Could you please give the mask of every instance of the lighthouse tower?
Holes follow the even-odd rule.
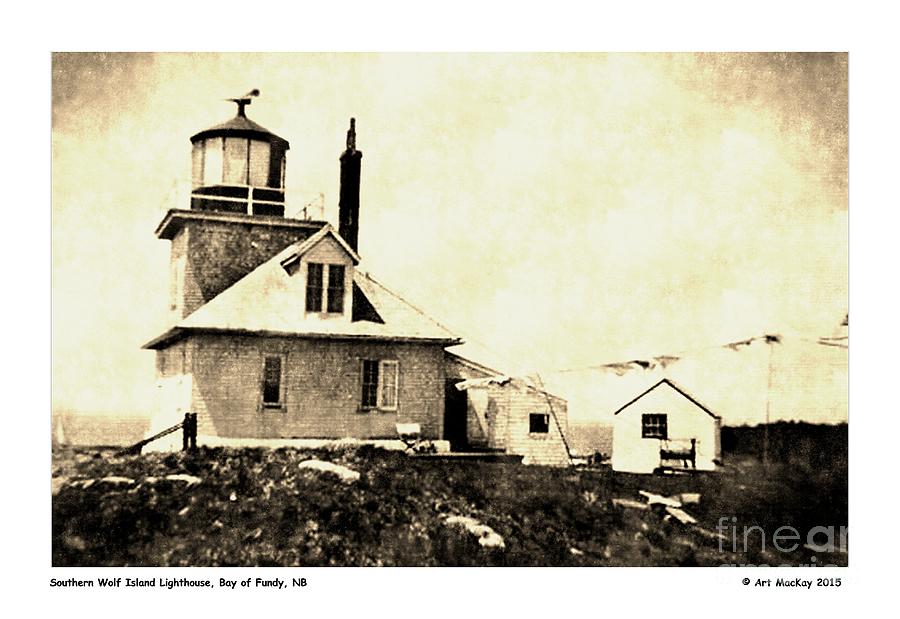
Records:
[[[192,147],[192,192],[185,209],[170,209],[156,229],[157,238],[171,240],[170,310],[180,319],[203,305],[290,244],[307,238],[320,229],[326,222],[285,217],[285,190],[284,183],[288,142],[247,117],[246,108],[260,92],[255,89],[243,97],[231,100],[237,105],[237,114],[227,121],[196,133],[190,139]]]

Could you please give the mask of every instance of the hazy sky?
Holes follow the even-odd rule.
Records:
[[[212,54],[112,55],[64,54],[53,59],[52,243],[53,407],[72,411],[143,413],[153,381],[153,353],[138,348],[166,326],[169,245],[152,234],[167,209],[189,207],[172,189],[190,183],[190,135],[233,116],[234,106],[221,100],[259,87],[263,95],[248,108],[249,117],[290,141],[287,183],[297,196],[324,193],[327,219],[336,222],[340,155],[349,118],[355,116],[362,163],[360,246],[364,269],[452,328],[524,367],[551,376],[558,370],[691,349],[772,332],[831,336],[848,309],[847,58],[845,54],[554,54],[508,55]],[[826,420],[846,415],[846,351],[811,346],[780,378],[793,409],[811,384],[829,387]],[[739,380],[759,395],[759,374],[722,376],[720,358],[682,379],[700,400],[720,401],[734,420],[753,420],[755,413],[725,402]],[[587,370],[565,376],[577,416],[589,417],[601,377]],[[749,354],[754,370],[767,366],[764,354]],[[812,373],[801,381],[798,366]]]

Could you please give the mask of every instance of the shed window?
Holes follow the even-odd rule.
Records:
[[[278,355],[269,355],[264,358],[263,379],[263,406],[280,406],[282,402],[281,394],[281,390],[283,375],[283,368],[282,357]]]
[[[306,298],[306,312],[322,312],[323,265],[320,263],[308,263],[307,267]]]
[[[529,433],[549,433],[549,414],[543,413],[531,413],[529,416]]]
[[[399,368],[399,362],[395,360],[367,360],[362,360],[362,379],[361,408],[370,409],[396,410],[398,406]]]
[[[642,438],[667,439],[667,414],[642,414]]]
[[[343,313],[344,289],[344,265],[328,265],[327,311],[330,313]]]

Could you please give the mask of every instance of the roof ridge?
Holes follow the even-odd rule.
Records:
[[[673,381],[666,377],[660,380],[615,411],[612,415],[616,415],[624,410],[664,383],[668,384],[673,389],[705,412],[714,418],[719,419],[722,417],[717,415],[685,391]]]

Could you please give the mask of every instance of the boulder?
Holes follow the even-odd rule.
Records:
[[[301,462],[298,466],[301,470],[312,470],[330,474],[336,476],[344,483],[353,483],[359,480],[360,476],[358,472],[347,467],[329,462],[312,459]]]

